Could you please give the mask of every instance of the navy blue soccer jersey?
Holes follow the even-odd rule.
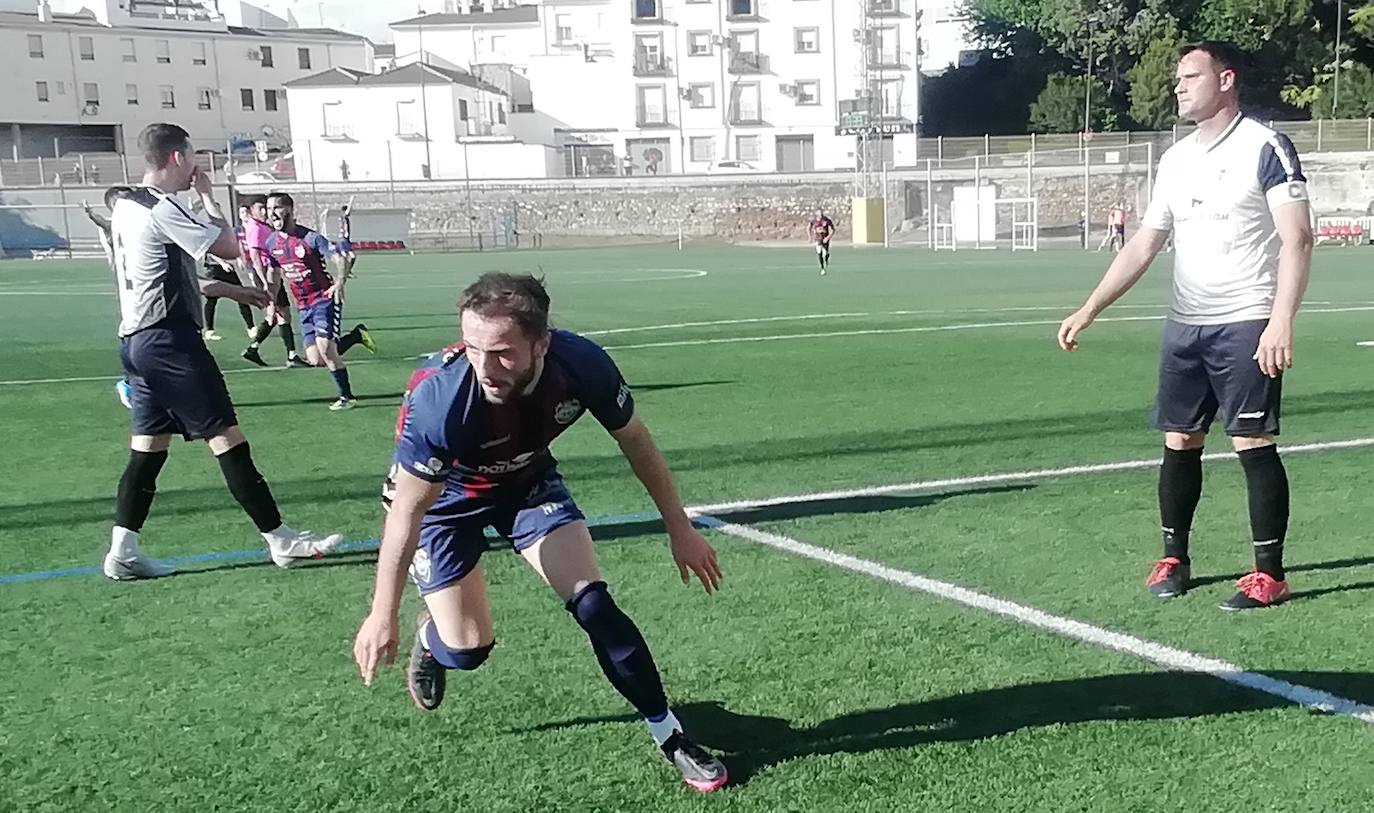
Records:
[[[429,360],[412,375],[398,418],[394,466],[426,481],[446,484],[442,497],[429,512],[430,517],[459,516],[469,512],[472,500],[495,499],[522,492],[557,465],[548,446],[588,410],[610,432],[626,426],[634,415],[633,397],[614,362],[600,346],[574,333],[554,329],[539,380],[532,391],[505,404],[492,404],[484,398],[481,387],[461,345],[456,345]]]

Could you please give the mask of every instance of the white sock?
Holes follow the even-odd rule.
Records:
[[[127,561],[139,557],[138,533],[116,525],[112,532],[112,538],[110,552],[117,559]]]
[[[660,747],[676,732],[682,731],[681,725],[670,709],[662,720],[656,722],[646,719],[651,735]]]
[[[269,542],[273,541],[291,533],[290,530],[284,523],[275,529],[261,534],[264,539]]]

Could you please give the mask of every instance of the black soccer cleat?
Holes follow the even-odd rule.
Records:
[[[285,368],[309,368],[313,366],[305,359],[298,355],[294,354],[289,356],[285,364]]]
[[[267,362],[263,360],[259,352],[258,348],[250,346],[241,353],[242,358],[261,367],[265,367],[269,366]]]
[[[666,740],[661,747],[662,754],[680,773],[684,782],[695,790],[705,793],[717,790],[728,782],[728,771],[721,761],[693,742],[679,730]]]
[[[1151,594],[1159,598],[1173,598],[1185,595],[1191,582],[1190,565],[1175,557],[1166,557],[1155,563],[1146,583]]]
[[[424,711],[435,711],[443,701],[446,684],[446,668],[436,661],[422,639],[421,632],[430,619],[430,615],[427,609],[422,611],[417,618],[417,630],[407,670],[407,689],[416,706]]]

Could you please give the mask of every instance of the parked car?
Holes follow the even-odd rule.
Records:
[[[727,160],[718,162],[707,167],[707,174],[733,174],[757,172],[760,170],[752,164],[748,162],[736,160]]]
[[[240,184],[270,184],[278,182],[279,179],[271,173],[266,171],[254,170],[235,175],[235,183]]]

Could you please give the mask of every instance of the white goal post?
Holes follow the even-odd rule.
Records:
[[[987,249],[1009,248],[1013,251],[1039,251],[1039,214],[1038,197],[997,198],[991,185],[976,189],[970,186],[956,188],[954,199],[948,208],[948,220],[941,221],[941,206],[932,206],[931,247],[935,250],[958,250],[962,248]]]

